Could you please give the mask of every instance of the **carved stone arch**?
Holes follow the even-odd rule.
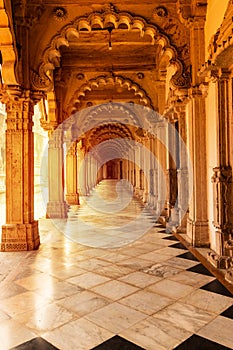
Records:
[[[52,38],[49,45],[42,54],[42,61],[38,69],[38,74],[34,72],[32,74],[32,84],[34,88],[48,90],[53,88],[53,71],[55,68],[60,66],[60,59],[61,55],[60,48],[63,46],[69,47],[70,40],[75,38],[78,41],[81,31],[86,31],[91,32],[97,28],[104,29],[110,28],[115,29],[120,29],[128,31],[137,31],[141,37],[149,36],[152,45],[156,45],[160,47],[161,55],[169,55],[171,63],[176,65],[177,70],[172,80],[173,86],[177,87],[190,85],[188,77],[183,76],[184,71],[182,63],[179,60],[175,47],[171,46],[169,38],[164,34],[160,33],[156,26],[148,23],[144,18],[130,15],[129,13],[123,12],[119,13],[111,12],[112,13],[107,12],[103,13],[95,12],[86,17],[77,18],[72,22],[61,29],[60,33]]]
[[[152,103],[150,98],[142,88],[136,83],[129,79],[119,76],[100,76],[90,80],[86,83],[81,86],[75,93],[71,99],[69,103],[70,108],[72,108],[72,113],[78,111],[83,98],[90,92],[94,89],[97,89],[109,86],[113,86],[125,88],[129,91],[132,91],[135,97],[139,99],[139,103],[144,106],[151,108],[153,108]]]
[[[9,22],[7,11],[9,12],[12,10],[6,8],[3,0],[0,0],[0,7],[1,19],[0,23],[1,29],[1,44],[0,49],[2,57],[2,82],[6,85],[18,85],[17,77],[16,75],[15,68],[17,61],[17,53],[16,49],[14,45],[14,35],[12,32],[11,25]]]
[[[92,147],[93,147],[102,142],[111,139],[124,139],[133,140],[133,136],[131,131],[130,130],[126,125],[114,123],[114,124],[110,123],[106,123],[91,130],[89,134],[89,142]]]
[[[77,113],[73,115],[73,120],[75,120],[76,126],[79,131],[79,134],[84,134],[90,130],[106,123],[107,122],[113,124],[117,124],[130,125],[136,128],[142,127],[142,122],[137,112],[137,108],[134,112],[134,106],[130,104],[122,103],[112,103],[108,103],[102,104],[88,108]],[[146,108],[145,106],[140,108]]]

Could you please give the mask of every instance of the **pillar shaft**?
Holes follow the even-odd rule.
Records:
[[[2,235],[1,250],[6,251],[31,250],[37,249],[40,243],[38,228],[38,222],[34,220],[34,139],[32,129],[33,124],[32,120],[34,103],[30,97],[30,91],[20,91],[19,89],[10,91],[9,99],[6,106],[7,116],[6,145],[6,224],[2,228]]]
[[[231,140],[230,135],[230,105],[231,101],[230,96],[231,92],[230,75],[228,71],[221,70],[217,83],[218,101],[217,139],[218,151],[217,157],[218,161],[217,166],[213,169],[212,184],[213,182],[214,214],[214,223],[216,239],[216,254],[214,253],[209,254],[209,259],[212,264],[220,268],[228,268],[231,263],[230,261],[233,254],[232,244],[233,222],[233,199],[232,201],[233,191],[232,168],[230,164],[230,149],[229,149]]]
[[[53,133],[49,140],[48,157],[48,174],[49,180],[48,178],[49,190],[49,201],[47,205],[47,217],[52,218],[67,218],[67,205],[64,199],[64,162],[63,139],[63,131],[61,127],[58,127]]]
[[[77,169],[77,143],[73,142],[70,146],[67,153],[66,158],[66,200],[68,204],[74,205],[78,205],[79,203],[79,196],[77,186],[78,186]]]

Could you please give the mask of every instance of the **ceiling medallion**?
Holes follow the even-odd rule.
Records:
[[[144,78],[144,74],[141,72],[137,73],[138,80],[139,79],[143,79]]]
[[[84,78],[84,74],[83,73],[79,73],[76,75],[76,79],[79,80],[83,80]]]
[[[53,16],[55,20],[60,22],[65,20],[67,17],[68,16],[67,11],[65,8],[61,7],[57,7],[55,8],[54,8],[52,12],[52,16]]]
[[[165,7],[161,6],[159,6],[155,8],[153,12],[154,17],[155,16],[162,17],[167,17],[168,13],[168,11]]]

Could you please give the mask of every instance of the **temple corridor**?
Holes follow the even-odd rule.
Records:
[[[66,220],[40,218],[41,245],[38,251],[0,253],[1,269],[0,312],[0,328],[1,350],[16,349],[46,349],[77,350],[100,349],[146,349],[150,350],[189,349],[214,349],[223,350],[232,349],[233,305],[232,295],[172,234],[167,232],[139,202],[132,197],[132,192],[125,182],[114,180],[104,180],[87,196],[80,198],[80,206],[71,206]],[[69,236],[65,231],[68,226]]]

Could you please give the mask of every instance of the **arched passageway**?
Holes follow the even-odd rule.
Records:
[[[119,7],[111,4],[106,6],[101,2],[90,7],[83,4],[74,8],[68,3],[63,7],[53,8],[28,2],[0,2],[2,37],[0,56],[1,101],[6,107],[6,222],[2,227],[1,250],[6,251],[38,249],[39,245],[38,223],[34,214],[35,180],[34,159],[39,148],[34,139],[33,119],[34,105],[40,105],[40,123],[49,138],[48,157],[48,189],[47,218],[67,218],[67,205],[78,205],[80,195],[88,195],[98,182],[106,178],[125,179],[133,186],[134,194],[170,229],[185,235],[186,241],[193,246],[210,248],[207,259],[217,268],[229,269],[227,280],[231,281],[232,249],[232,77],[232,39],[228,34],[231,30],[232,4],[226,0],[220,7],[221,19],[211,22],[212,6],[192,0],[189,4],[179,1],[172,1],[164,6],[149,1],[145,8],[122,2]],[[141,105],[141,112],[135,111]],[[219,29],[214,32],[214,25]]]

